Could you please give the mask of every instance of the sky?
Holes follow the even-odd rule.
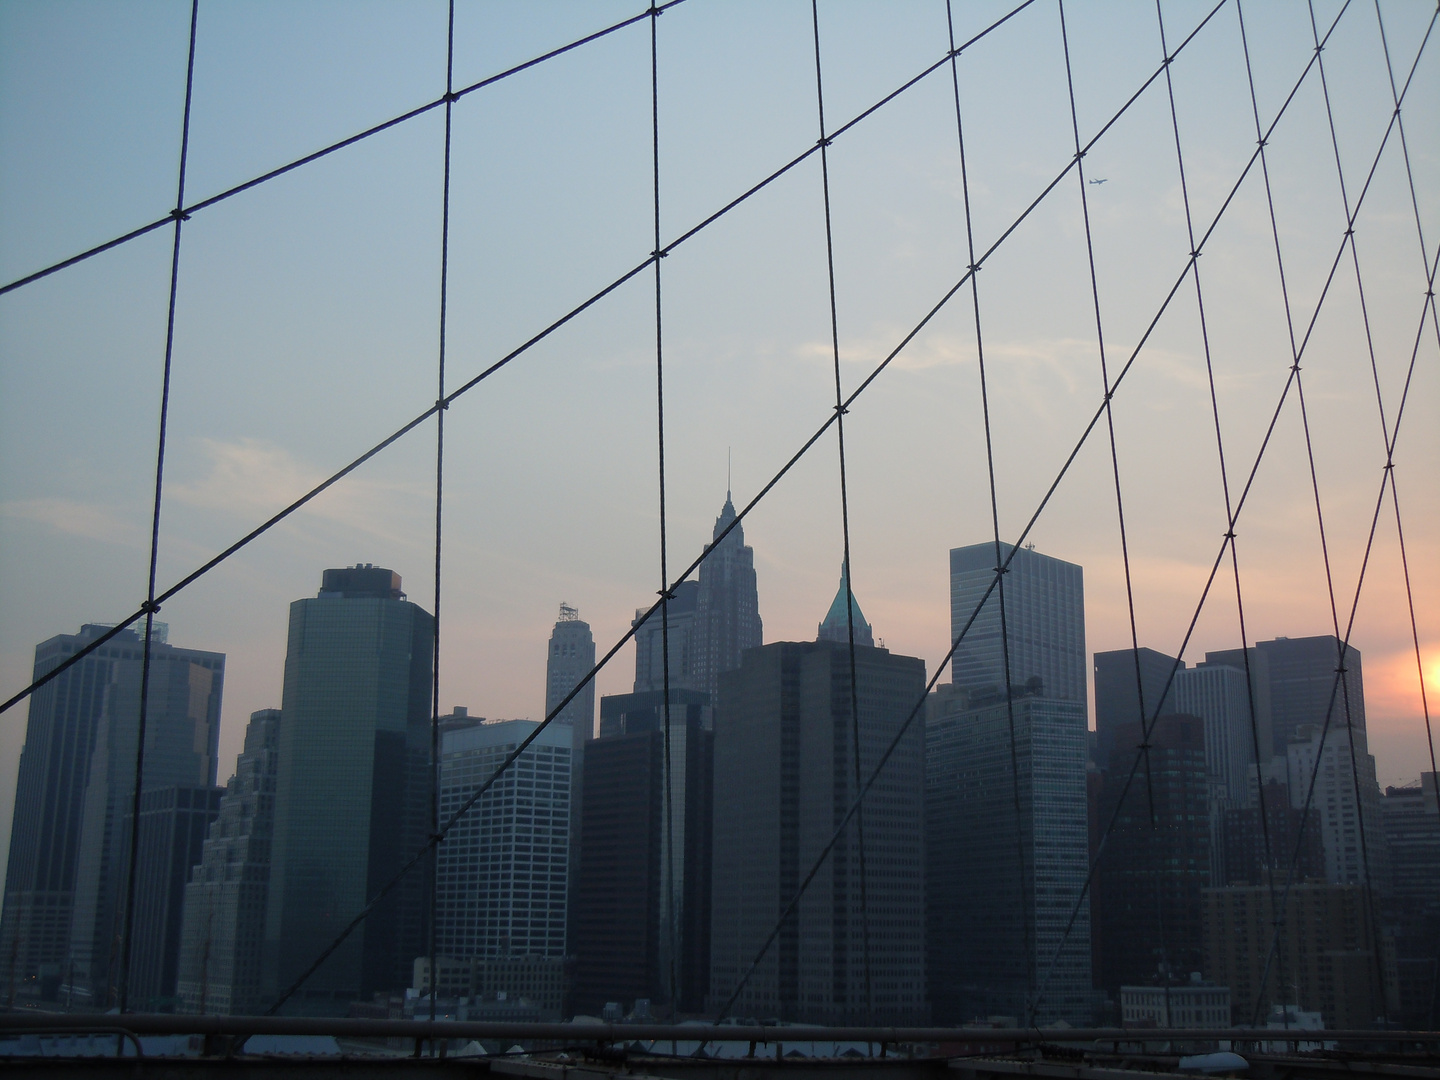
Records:
[[[1426,3],[1380,2],[1353,1],[1290,102],[1315,49],[1309,5],[1260,3],[1223,5],[1173,59],[1174,117],[1163,76],[1147,87],[1073,169],[1030,207],[1089,141],[1158,69],[1164,56],[1154,4],[1109,2],[1065,6],[1075,123],[1057,3],[1039,0],[962,53],[957,65],[973,242],[986,256],[977,281],[1000,537],[1019,537],[1103,401],[1102,352],[1113,390],[1114,457],[1105,420],[1092,429],[1026,538],[1039,550],[1084,566],[1088,649],[1128,648],[1132,641],[1120,512],[1140,645],[1186,657],[1240,644],[1236,586],[1229,564],[1204,588],[1226,533],[1225,488],[1244,505],[1234,528],[1248,640],[1332,633],[1336,620],[1362,654],[1370,739],[1382,784],[1413,781],[1430,762],[1394,504],[1374,516],[1396,414],[1394,472],[1429,704],[1440,702],[1440,327],[1423,320],[1427,264],[1440,241],[1440,44],[1432,34],[1406,94],[1401,142],[1384,48],[1403,84],[1434,12]],[[439,108],[193,215],[182,232],[158,577],[163,589],[431,405],[437,396],[444,119]],[[578,607],[604,653],[660,588],[654,280],[648,268],[452,404],[446,422],[440,701],[487,717],[543,716],[545,643],[562,601]],[[26,686],[37,641],[128,616],[144,599],[173,231],[165,228],[0,297],[0,697]],[[650,27],[643,21],[458,100],[453,110],[446,388],[467,380],[645,260],[653,248]],[[835,394],[821,166],[816,154],[671,250],[661,262],[668,553],[672,570],[699,555],[727,493],[747,503],[832,413]],[[0,0],[0,281],[8,282],[165,215],[175,205],[190,5]],[[993,538],[974,301],[967,283],[852,404],[845,425],[854,590],[879,639],[934,671],[949,647],[948,548]],[[445,92],[445,4],[247,0],[199,6],[186,185],[187,205],[429,101]],[[288,603],[316,592],[323,568],[368,562],[396,569],[415,602],[433,607],[435,422],[430,420],[164,605],[171,643],[227,653],[219,782],[229,777],[250,711],[280,704]],[[840,377],[848,395],[960,281],[970,260],[953,88],[945,65],[834,139],[828,158]],[[661,232],[667,245],[819,139],[812,12],[808,3],[686,1],[657,20]],[[842,552],[838,457],[833,429],[759,503],[744,524],[755,558],[766,641],[811,639],[835,592]],[[826,3],[818,5],[826,131],[834,131],[946,54],[946,3]],[[454,86],[465,86],[644,10],[638,3],[459,3],[455,13]],[[0,714],[0,838],[7,835],[27,709]],[[1213,5],[1166,0],[1160,8],[1172,53]],[[956,41],[972,38],[1009,7],[955,4]],[[630,690],[632,647],[597,675],[600,694]],[[1186,195],[1200,249],[1201,309],[1187,265]],[[1245,166],[1283,104],[1261,168]],[[1342,7],[1328,0],[1312,8],[1323,35]],[[1290,390],[1294,327],[1304,398]],[[1345,217],[1364,189],[1351,256]]]

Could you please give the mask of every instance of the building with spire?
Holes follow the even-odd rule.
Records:
[[[714,725],[710,1003],[717,1010],[734,996],[732,1014],[813,1023],[917,1024],[930,1020],[926,990],[924,851],[920,823],[924,812],[924,726],[911,721],[925,694],[925,661],[868,645],[872,633],[855,606],[856,642],[852,664],[845,599],[850,594],[843,583],[817,642],[774,642],[745,652],[737,669],[720,673]],[[853,816],[747,982],[734,994],[769,935],[857,797],[859,787],[889,751],[861,815]]]
[[[853,621],[855,645],[871,646],[875,644],[872,631],[850,589],[846,567],[842,564],[839,587],[825,618],[818,626],[817,640],[841,642],[848,645],[850,638],[850,629]],[[847,617],[847,596],[849,603],[849,617]]]
[[[744,541],[743,525],[736,523],[737,514],[728,490],[727,498],[713,529],[712,540],[699,570],[695,623],[695,688],[706,692],[715,702],[719,673],[740,668],[742,652],[759,646],[763,643],[762,621],[758,609],[758,594],[753,551]],[[734,528],[720,539],[733,522]]]

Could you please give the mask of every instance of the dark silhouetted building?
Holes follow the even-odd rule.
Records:
[[[699,584],[695,581],[685,581],[676,586],[668,607],[669,649],[669,685],[672,690],[701,690],[699,633],[697,627]],[[636,632],[636,669],[633,689],[636,694],[664,690],[664,639],[661,612],[657,610]],[[636,625],[649,608],[636,610]]]
[[[1083,703],[1050,699],[1038,689],[1015,688],[1011,702],[996,693],[969,695],[955,687],[941,687],[931,697],[926,729],[925,798],[930,996],[935,1023],[953,1024],[1001,1014],[1021,1022],[1088,1024],[1092,1012],[1091,905],[1082,896],[1088,874],[1086,717]]]
[[[670,699],[670,810],[673,828],[667,830],[663,691],[602,697],[599,737],[587,746],[587,782],[581,816],[583,835],[576,903],[574,1010],[598,1015],[606,1004],[648,999],[668,1015],[673,999],[678,1013],[700,1013],[709,984],[711,899],[711,831],[714,734],[703,726],[709,702],[704,692],[672,689]]]
[[[1245,1027],[1264,1020],[1272,1005],[1286,1004],[1321,1013],[1327,1028],[1352,1030],[1375,1027],[1398,1008],[1393,949],[1388,939],[1378,937],[1365,889],[1358,885],[1336,885],[1313,881],[1292,883],[1288,890],[1261,884],[1203,890],[1204,971],[1212,982],[1230,987],[1235,1024]],[[1284,904],[1277,948],[1272,949],[1276,931],[1275,912]]]
[[[88,777],[81,830],[70,951],[66,966],[69,1001],[96,1006],[118,1004],[121,989],[123,942],[143,664],[139,658],[116,662],[97,728]],[[214,786],[225,655],[177,648],[157,639],[152,642],[141,795],[167,786],[208,787]],[[138,957],[132,944],[132,968]]]
[[[852,716],[850,649],[834,641],[773,643],[744,653],[740,669],[722,674],[715,716],[715,791],[711,973],[711,1008],[719,1009],[729,998],[857,797]],[[917,716],[901,738],[864,803],[865,886],[862,904],[859,820],[852,818],[734,1004],[732,1014],[822,1023],[862,1022],[912,1024],[927,1020],[923,853],[924,726]],[[924,661],[878,648],[856,646],[860,777],[867,778],[905,723],[923,706]],[[866,972],[867,908],[870,963]]]
[[[319,596],[291,603],[278,754],[273,845],[262,963],[262,994],[272,1001],[293,983],[424,843],[429,823],[429,757],[434,624],[431,615],[404,598],[398,573],[368,565],[325,571]],[[385,898],[284,1007],[291,1013],[344,1016],[351,1002],[406,987],[426,939],[423,874],[412,874]]]
[[[1118,728],[1101,800],[1101,819],[1114,822],[1098,862],[1092,895],[1095,929],[1102,939],[1096,985],[1113,994],[1123,985],[1147,985],[1187,979],[1191,971],[1202,970],[1201,891],[1210,884],[1210,802],[1202,719],[1183,715],[1160,716],[1149,734],[1148,765],[1141,749],[1143,727],[1138,722]]]
[[[693,687],[706,693],[713,704],[717,701],[717,681],[720,673],[739,668],[743,651],[762,645],[763,628],[758,606],[758,595],[753,549],[745,544],[743,525],[738,525],[721,541],[719,536],[737,517],[729,491],[714,527],[712,543],[705,548],[709,553],[699,567],[695,623],[695,675]]]
[[[1294,879],[1298,881],[1325,877],[1325,864],[1318,817],[1313,813],[1307,818],[1291,804],[1288,786],[1277,781],[1268,781],[1263,788],[1263,800],[1256,798],[1250,806],[1231,806],[1225,810],[1223,832],[1225,885],[1254,885],[1270,879],[1271,875],[1283,883],[1293,862],[1295,868]],[[1263,821],[1261,815],[1261,801],[1265,810]]]
[[[1349,724],[1362,731],[1366,727],[1361,656],[1353,646],[1346,647],[1343,678],[1336,687],[1340,653],[1339,640],[1330,635],[1301,638],[1280,638],[1257,642],[1249,650],[1249,668],[1254,688],[1255,708],[1262,729],[1271,733],[1273,754],[1283,757],[1301,725],[1324,726],[1328,715],[1332,729],[1340,729]],[[1241,649],[1206,652],[1206,663],[1245,669],[1247,657]]]
[[[1095,653],[1093,659],[1096,735],[1095,763],[1102,769],[1108,768],[1116,731],[1123,725],[1143,720],[1148,722],[1157,715],[1173,712],[1174,690],[1171,684],[1172,671],[1177,669],[1177,659],[1152,649],[1142,647],[1137,650],[1126,649]],[[1178,669],[1185,669],[1185,664],[1178,661]],[[1140,688],[1144,690],[1142,703]]]
[[[261,945],[264,932],[274,818],[276,772],[281,714],[277,708],[252,712],[234,774],[219,801],[218,811],[185,889],[177,982],[180,1011],[196,1014],[243,1015],[261,1013],[270,1003],[261,997]]]
[[[144,650],[136,632],[125,630],[34,692],[30,699],[25,741],[19,766],[0,931],[0,974],[8,988],[53,999],[63,978],[68,980],[71,927],[75,896],[83,812],[96,738],[112,687],[118,706],[129,667],[140,664]],[[54,636],[36,646],[32,678],[42,678],[110,628],[87,623],[78,634]]]
[[[136,903],[128,994],[129,1006],[141,1012],[172,1012],[177,1008],[177,982],[185,892],[193,868],[201,861],[203,845],[210,826],[218,814],[220,801],[225,789],[217,787],[171,787],[142,792],[137,862]]]
[[[1400,996],[1400,1024],[1418,1029],[1433,1030],[1440,1025],[1440,1004],[1437,1000],[1437,965],[1440,961],[1440,801],[1435,772],[1424,772],[1419,782],[1401,787],[1387,787],[1381,805],[1384,828],[1391,858],[1393,881],[1390,903],[1390,920],[1395,928]]]

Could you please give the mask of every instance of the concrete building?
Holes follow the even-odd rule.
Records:
[[[440,846],[437,873],[436,954],[462,959],[525,956],[559,960],[566,956],[566,916],[569,899],[569,848],[571,813],[571,732],[552,722],[457,823]],[[440,809],[442,821],[447,821],[539,725],[531,720],[496,720],[444,732],[442,744]]]
[[[993,542],[952,549],[950,555],[951,638],[957,638],[978,609],[978,614],[955,651],[952,663],[952,683],[971,691],[1025,684],[1037,676],[1047,697],[1087,704],[1083,568],[1027,548],[1016,551],[1003,580],[1004,634],[1001,621],[1002,592],[998,587],[982,601],[996,576],[997,550]],[[1001,544],[997,561],[1008,558],[1013,547]],[[1010,668],[1006,672],[1006,645]]]
[[[1290,876],[1289,868],[1294,865],[1293,878],[1298,881],[1325,877],[1325,861],[1318,817],[1313,813],[1307,817],[1291,804],[1288,785],[1270,780],[1248,805],[1225,809],[1222,836],[1225,874],[1223,879],[1213,881],[1213,885],[1254,885],[1274,877],[1281,882]]]
[[[1119,991],[1122,1027],[1213,1029],[1231,1026],[1231,1004],[1229,988],[1205,982],[1196,971],[1188,981],[1173,985],[1122,986]]]
[[[545,709],[548,717],[595,665],[595,645],[589,624],[581,620],[577,609],[562,603],[548,645],[547,653]],[[595,713],[595,689],[592,679],[556,718],[554,722],[578,729],[576,738],[582,742],[592,736]]]
[[[969,695],[951,686],[932,693],[926,724],[925,784],[926,876],[928,895],[928,966],[935,1023],[964,1023],[991,1015],[1015,1016],[1020,1022],[1088,1024],[1092,1009],[1091,904],[1081,896],[1088,875],[1086,721],[1083,703],[1018,691],[1009,704],[999,694]]]
[[[20,758],[0,926],[0,966],[5,985],[23,994],[53,1001],[62,980],[69,981],[70,941],[85,798],[96,741],[108,698],[113,692],[119,707],[124,686],[134,682],[127,670],[142,662],[143,646],[137,633],[126,629],[38,690],[29,699],[25,742]],[[42,678],[110,628],[101,624],[85,624],[78,634],[56,635],[36,645],[32,678]],[[164,635],[165,624],[155,622],[157,645]],[[216,720],[222,680],[215,682]]]
[[[96,731],[85,794],[76,871],[75,898],[65,976],[70,988],[66,999],[95,1006],[117,1004],[122,991],[125,913],[135,773],[142,688],[142,661],[138,658],[116,661]],[[213,787],[216,777],[218,736],[225,658],[223,654],[176,648],[156,639],[152,645],[141,792],[168,787]]]
[[[1373,756],[1368,754],[1365,731],[1336,726],[1328,730],[1304,724],[1296,728],[1287,753],[1287,777],[1292,807],[1303,808],[1310,798],[1309,814],[1319,819],[1327,881],[1338,884],[1367,883],[1378,891],[1389,891],[1390,863],[1380,808],[1380,797]]]
[[[262,995],[276,1000],[423,845],[429,825],[429,762],[434,621],[430,614],[405,599],[397,573],[367,564],[324,572],[319,596],[291,603],[278,752],[274,828],[262,964]],[[351,1002],[407,986],[427,936],[424,875],[413,874],[392,891],[289,1001],[286,1013],[344,1016]]]
[[[203,843],[199,859],[185,888],[177,983],[180,1011],[195,1014],[242,1015],[260,1013],[270,1003],[261,997],[261,944],[264,932],[274,818],[276,772],[281,712],[276,708],[252,712],[234,774],[218,804],[218,812]]]
[[[587,785],[581,815],[583,838],[576,902],[574,1009],[598,1015],[606,1003],[648,999],[661,1015],[701,1012],[709,985],[711,901],[711,836],[714,733],[703,726],[709,712],[707,695],[694,690],[671,690],[668,815],[663,691],[602,697],[600,735],[587,746]]]
[[[1333,1029],[1369,1029],[1399,1009],[1393,949],[1388,939],[1378,934],[1365,889],[1357,885],[1337,885],[1311,881],[1272,891],[1267,884],[1207,889],[1202,893],[1205,975],[1231,989],[1234,1023],[1245,1027],[1263,1019],[1273,1006],[1288,1005],[1322,1013],[1326,1027]],[[1276,948],[1276,911],[1283,903],[1283,915]]]
[[[1245,673],[1242,669],[1207,663],[1178,672],[1175,679],[1172,699],[1175,712],[1200,717],[1204,723],[1204,736],[1207,770],[1212,788],[1226,806],[1243,806],[1249,801],[1249,778],[1252,767],[1257,764],[1255,753],[1257,729],[1252,728]],[[1259,766],[1269,762],[1269,745],[1262,745]]]
[[[1096,745],[1094,759],[1100,769],[1108,768],[1116,731],[1122,725],[1152,718],[1158,715],[1175,712],[1172,672],[1185,669],[1185,663],[1155,650],[1143,647],[1137,650],[1126,649],[1095,653],[1093,657],[1093,674],[1095,701]],[[1143,702],[1139,691],[1142,686],[1144,691]]]
[[[739,670],[722,673],[715,722],[714,845],[710,1007],[718,1010],[730,997],[856,798],[849,647],[821,641],[775,643],[745,652]],[[922,1023],[927,1019],[922,829],[925,730],[919,718],[912,721],[869,793],[863,815],[865,853],[863,901],[859,821],[852,819],[737,998],[731,1014],[821,1023]],[[908,719],[923,705],[924,662],[861,645],[856,650],[860,776],[866,779]]]

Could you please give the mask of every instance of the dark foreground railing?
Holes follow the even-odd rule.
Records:
[[[559,1043],[578,1046],[659,1042],[698,1043],[872,1043],[890,1047],[923,1044],[1035,1045],[1044,1043],[1125,1045],[1177,1042],[1287,1043],[1401,1046],[1440,1053],[1440,1031],[1259,1029],[1253,1028],[1173,1029],[1056,1028],[846,1027],[758,1024],[531,1023],[303,1017],[204,1016],[165,1014],[67,1014],[24,1011],[0,1014],[0,1035],[121,1032],[137,1035],[189,1035],[245,1037],[258,1035],[325,1036],[354,1039],[503,1040],[519,1043]]]

